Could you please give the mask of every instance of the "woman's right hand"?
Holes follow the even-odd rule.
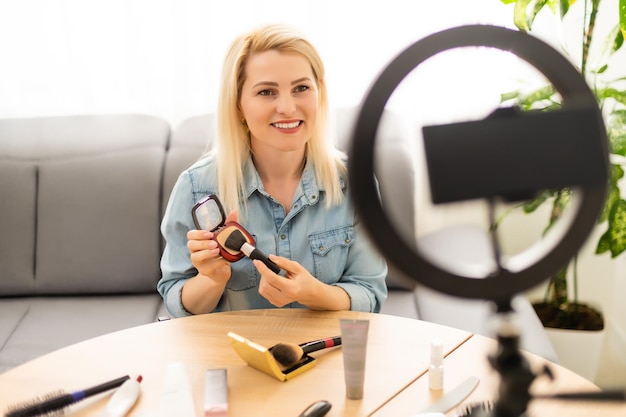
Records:
[[[204,230],[190,230],[187,234],[187,245],[190,252],[190,258],[193,265],[197,270],[199,274],[205,276],[218,283],[224,284],[230,279],[231,273],[230,262],[222,257],[217,243],[214,239],[215,233]],[[232,211],[227,217],[226,221],[237,221],[238,215],[236,211]]]

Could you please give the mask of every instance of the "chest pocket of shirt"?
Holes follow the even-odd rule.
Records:
[[[354,230],[353,226],[348,226],[341,228],[317,233],[309,235],[309,243],[313,254],[314,272],[315,277],[321,281],[330,284],[338,282],[344,271],[348,256],[349,248],[354,244]]]

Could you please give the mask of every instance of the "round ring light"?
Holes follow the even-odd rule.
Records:
[[[581,197],[573,219],[564,233],[552,248],[547,248],[529,264],[512,271],[505,269],[481,279],[442,269],[406,243],[397,233],[382,207],[374,174],[374,147],[379,123],[388,99],[399,84],[412,70],[429,58],[448,49],[463,47],[490,47],[513,53],[538,69],[553,85],[562,97],[562,106],[581,106],[594,110],[600,120],[598,136],[606,153],[608,162],[608,144],[595,97],[582,76],[560,53],[542,41],[523,32],[494,26],[470,25],[454,28],[433,34],[409,46],[386,66],[371,86],[360,107],[353,132],[349,153],[349,175],[354,203],[368,233],[386,259],[409,277],[422,284],[438,291],[463,298],[487,299],[497,302],[510,300],[512,296],[530,288],[544,281],[570,260],[584,243],[594,227],[603,206],[607,184],[576,187],[577,194]]]

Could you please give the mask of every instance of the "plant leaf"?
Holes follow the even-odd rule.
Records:
[[[622,32],[622,37],[626,38],[626,0],[619,0],[619,26]]]
[[[525,32],[530,31],[531,27],[528,25],[527,8],[531,0],[518,0],[515,2],[514,13],[514,23],[517,28]]]
[[[612,259],[616,257],[626,250],[626,200],[620,199],[613,207],[609,216],[608,221],[609,242],[611,254]]]
[[[517,99],[520,97],[520,92],[518,91],[512,91],[510,92],[501,94],[500,102],[503,103],[510,100]]]
[[[535,90],[525,95],[518,98],[518,102],[519,106],[526,110],[532,109],[538,107],[539,103],[551,103],[548,106],[544,105],[544,108],[548,107],[550,108],[555,107],[552,105],[556,102],[555,98],[554,100],[555,92],[554,86],[550,84]]]
[[[596,96],[599,101],[608,99],[609,98],[613,99],[622,104],[626,106],[626,91],[621,91],[614,88],[604,88],[596,90]]]
[[[617,155],[626,156],[626,110],[616,110],[609,115],[607,119],[607,132],[609,139],[612,153]]]
[[[544,234],[551,229],[551,228],[561,217],[567,205],[571,199],[571,190],[566,188],[556,191],[556,197],[553,202],[552,210],[551,210],[549,222],[547,226],[543,232]]]
[[[546,201],[554,195],[554,191],[543,191],[532,200],[525,202],[522,207],[525,214],[529,214],[535,211],[539,207]]]
[[[611,165],[611,177],[604,205],[602,212],[597,221],[598,224],[605,222],[608,218],[612,208],[616,202],[621,199],[621,194],[620,190],[618,186],[618,182],[624,173],[622,168],[618,165]]]
[[[597,254],[601,254],[609,251],[610,249],[610,233],[607,227],[607,230],[600,238],[597,244],[595,252]]]
[[[560,15],[561,19],[564,17],[569,10],[569,6],[574,3],[575,0],[559,0],[560,6]]]
[[[531,28],[534,21],[537,15],[542,9],[547,4],[552,3],[547,0],[536,0],[533,6],[531,15],[527,17],[528,21],[528,27]]]
[[[620,31],[616,34],[613,43],[612,51],[613,53],[619,50],[622,46],[624,42],[624,34],[622,31],[620,26]]]

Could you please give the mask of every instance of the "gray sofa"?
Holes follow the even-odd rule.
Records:
[[[128,115],[67,116],[0,120],[0,373],[40,355],[76,342],[133,326],[149,323],[166,314],[155,286],[160,276],[159,261],[163,245],[159,224],[171,189],[179,173],[203,153],[212,134],[212,118],[208,115],[194,116],[172,129],[166,121],[154,116]],[[387,115],[381,126],[376,153],[383,203],[405,231],[408,241],[414,242],[413,169],[408,131]],[[392,265],[388,282],[390,294],[382,313],[424,319],[483,333],[490,306],[478,301],[468,302],[429,292],[395,271]],[[551,346],[534,314],[522,298],[523,321],[528,328],[525,347],[550,359],[556,359]],[[342,109],[335,112],[340,143],[347,144],[355,109]]]

